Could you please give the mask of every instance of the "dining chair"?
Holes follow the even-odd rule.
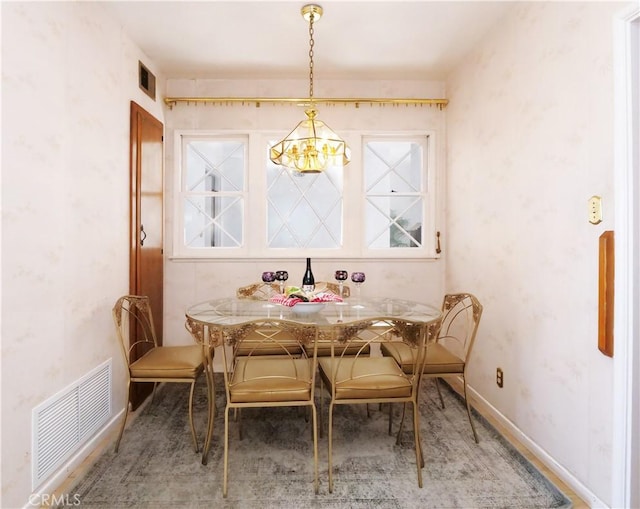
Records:
[[[188,408],[189,421],[195,451],[198,452],[199,448],[193,417],[193,399],[196,382],[201,373],[205,370],[205,360],[202,347],[198,345],[176,346],[160,346],[156,335],[150,303],[147,296],[126,295],[119,298],[112,309],[112,314],[127,370],[127,400],[128,402],[131,383],[154,383],[152,402],[157,383],[168,382],[185,383],[190,384]],[[115,448],[117,453],[125,428],[128,411],[128,404],[125,410]],[[207,376],[208,399],[210,408],[212,390]]]
[[[271,296],[279,293],[279,283],[269,283],[259,282],[237,288],[236,293],[237,298],[268,301]],[[238,355],[243,355],[252,350],[253,355],[259,354],[262,355],[274,355],[279,353],[279,349],[268,345],[261,346],[259,351],[255,350],[257,344],[260,344],[260,337],[250,337],[245,339],[243,346]],[[316,285],[316,291],[325,290],[338,295],[341,291],[338,283],[319,281]],[[330,342],[325,340],[319,339],[317,343],[317,357],[330,356]],[[343,285],[342,292],[342,296],[347,299],[350,295],[350,289],[348,285]],[[353,354],[360,349],[357,345],[353,345],[351,348]],[[296,349],[297,344],[291,343],[289,348]],[[307,350],[306,354],[310,356],[311,352]]]
[[[243,341],[236,354],[241,356],[248,355],[254,356],[259,355],[282,355],[282,349],[274,343],[264,343],[260,334],[250,333]],[[279,285],[276,283],[268,283],[260,282],[237,288],[236,293],[237,298],[254,300],[267,301],[279,292]],[[288,353],[300,355],[302,351],[301,345],[295,340],[290,339],[276,330],[276,332],[282,336],[280,340],[286,344]]]
[[[236,294],[237,298],[242,299],[261,300],[266,301],[274,295],[279,293],[279,283],[271,283],[259,282],[239,287],[236,290]]]
[[[331,356],[318,358],[319,373],[323,384],[330,396],[328,416],[328,460],[329,492],[333,491],[333,414],[335,405],[367,404],[372,403],[411,403],[413,409],[415,450],[418,482],[419,487],[423,486],[421,469],[422,461],[418,404],[419,376],[424,356],[424,342],[436,337],[440,322],[439,318],[427,324],[398,319],[365,320],[361,322],[350,323],[348,328],[339,331],[331,337]],[[388,343],[406,345],[406,352],[410,357],[415,368],[412,373],[402,369],[393,358],[369,353],[378,347]],[[324,391],[321,391],[321,427],[324,402]],[[359,350],[353,355],[349,347],[355,344],[359,345]]]
[[[224,367],[223,371],[226,394],[224,444],[223,497],[227,496],[228,489],[229,427],[229,413],[231,409],[274,407],[310,407],[312,415],[312,430],[315,492],[318,493],[317,414],[314,399],[315,379],[317,368],[316,348],[317,328],[312,325],[306,325],[285,320],[264,318],[245,323],[234,328],[227,325],[224,329],[187,317],[187,328],[207,344],[213,346],[224,345],[221,349]],[[312,354],[308,357],[302,345],[310,345]],[[260,355],[263,349],[279,353],[272,355]],[[207,454],[210,441],[208,437],[203,454]],[[251,349],[242,344],[250,337]],[[213,432],[211,425],[208,434]]]
[[[270,283],[258,282],[237,288],[236,295],[239,298],[257,300],[268,300],[272,296],[279,293],[279,283]],[[316,291],[325,290],[335,293],[337,296],[340,292],[340,288],[338,283],[318,281],[315,285]],[[343,285],[343,297],[350,297],[350,290],[348,285]]]
[[[444,409],[444,403],[438,382],[439,378],[455,376],[462,378],[463,386],[463,396],[468,416],[475,442],[479,442],[471,414],[471,410],[467,394],[467,386],[466,373],[483,309],[482,305],[474,295],[467,293],[445,294],[442,306],[443,317],[440,332],[436,342],[427,346],[422,378],[434,378],[442,409]],[[383,355],[392,357],[405,372],[412,372],[414,368],[410,352],[403,345],[395,344],[386,344],[381,347]],[[402,427],[402,423],[398,435],[399,440]]]

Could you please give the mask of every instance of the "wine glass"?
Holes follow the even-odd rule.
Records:
[[[347,271],[345,270],[336,270],[334,275],[335,279],[339,282],[339,295],[342,299],[343,293],[344,281],[347,280],[349,276]]]
[[[288,276],[289,278],[288,272],[283,270],[278,270],[280,271],[276,271],[275,276],[276,280],[278,280],[280,284],[280,293],[284,295],[285,287],[285,281],[288,280]]]
[[[276,273],[271,271],[266,271],[262,273],[262,281],[267,284],[268,288],[268,293],[269,299],[271,296],[272,288],[271,283],[276,280]]]
[[[360,302],[361,298],[361,287],[362,283],[366,280],[364,272],[353,272],[351,275],[351,280],[354,284],[356,288],[358,302]]]

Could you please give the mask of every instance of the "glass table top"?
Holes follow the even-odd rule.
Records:
[[[364,300],[348,299],[343,302],[303,303],[290,307],[262,300],[224,298],[204,301],[188,308],[186,315],[193,319],[221,326],[231,326],[266,318],[281,319],[306,324],[313,324],[319,327],[325,326],[330,327],[374,319],[398,319],[421,323],[428,323],[440,317],[441,311],[435,307],[422,303],[398,299],[384,298]]]

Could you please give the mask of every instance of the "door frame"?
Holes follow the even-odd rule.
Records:
[[[614,16],[613,45],[614,69],[614,141],[615,257],[614,324],[615,336],[613,394],[612,465],[612,507],[640,507],[640,488],[636,480],[640,477],[640,268],[639,232],[640,228],[640,167],[637,141],[640,137],[640,71],[638,42],[640,38],[640,7],[633,5]]]

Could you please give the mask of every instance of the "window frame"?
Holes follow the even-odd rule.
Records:
[[[286,259],[298,259],[308,257],[320,259],[391,259],[398,258],[432,260],[440,257],[436,250],[436,231],[439,196],[441,192],[438,187],[440,170],[437,155],[440,150],[437,132],[433,130],[373,131],[339,131],[352,150],[351,162],[344,168],[343,185],[343,240],[341,248],[320,249],[316,248],[267,248],[267,217],[266,178],[255,178],[255,172],[265,171],[265,150],[270,139],[280,139],[286,132],[246,130],[191,130],[181,129],[174,131],[174,156],[172,161],[174,190],[166,195],[174,212],[172,233],[173,243],[170,259],[177,260]],[[191,248],[184,245],[184,219],[183,204],[185,192],[182,186],[184,159],[183,140],[190,139],[224,138],[231,139],[245,138],[247,142],[245,149],[244,190],[243,245],[239,247],[213,247]],[[427,171],[424,176],[422,247],[397,247],[385,249],[372,249],[367,247],[364,224],[366,207],[363,156],[365,140],[388,141],[394,139],[405,141],[419,139],[425,142],[424,163]]]
[[[174,188],[172,196],[174,214],[173,219],[174,226],[173,231],[173,247],[172,258],[202,259],[239,257],[248,257],[250,253],[247,242],[247,204],[249,200],[249,170],[250,166],[247,162],[250,155],[250,138],[246,132],[234,131],[219,131],[213,132],[198,130],[182,130],[174,135]],[[245,166],[243,170],[243,191],[236,194],[241,197],[243,206],[242,235],[243,241],[240,247],[188,247],[184,241],[184,206],[187,195],[192,194],[185,190],[183,179],[183,170],[185,166],[186,156],[184,149],[185,143],[191,140],[206,140],[214,137],[228,141],[244,141]]]
[[[367,141],[390,141],[394,140],[420,142],[423,148],[423,168],[427,170],[421,175],[422,181],[422,193],[423,205],[421,247],[368,248],[365,228],[367,199],[363,160],[360,166],[360,187],[363,198],[361,205],[362,209],[361,218],[361,229],[363,233],[361,240],[361,258],[395,258],[399,257],[406,258],[431,259],[439,257],[435,251],[436,220],[438,196],[437,185],[437,170],[435,154],[435,133],[431,131],[423,131],[419,132],[395,132],[391,134],[371,134],[363,135],[360,146],[363,151]]]

